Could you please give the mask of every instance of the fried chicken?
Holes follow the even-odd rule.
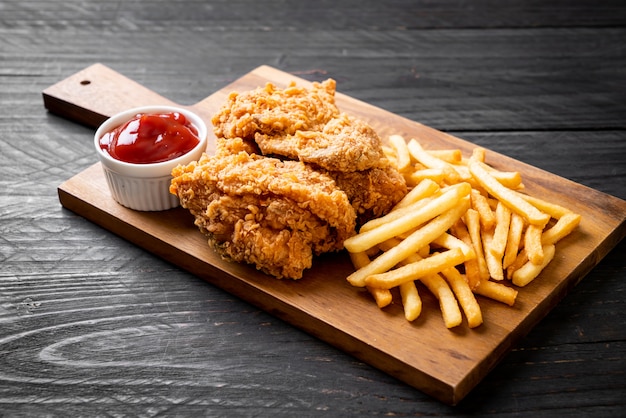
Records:
[[[219,254],[226,259],[253,264],[259,269],[278,278],[301,279],[304,270],[312,266],[313,256],[343,248],[343,241],[354,234],[356,214],[345,193],[337,188],[332,178],[326,174],[314,170],[300,162],[286,161],[249,154],[243,151],[235,154],[211,156],[205,154],[199,161],[174,170],[170,191],[178,196],[182,205],[194,215],[196,224]]]
[[[381,139],[373,129],[364,122],[340,112],[335,103],[334,99],[336,83],[330,79],[322,83],[313,83],[313,87],[309,90],[292,85],[282,90],[269,83],[263,88],[259,88],[246,93],[229,95],[228,103],[212,119],[216,136],[226,140],[240,137],[248,141],[254,141],[263,155],[273,155],[317,165],[327,170],[347,172],[360,171],[380,166],[384,158]]]
[[[342,249],[344,240],[356,233],[356,226],[388,212],[406,193],[407,189],[404,179],[385,157],[381,139],[368,124],[339,111],[335,103],[335,82],[330,79],[307,89],[290,84],[286,89],[280,89],[269,83],[264,87],[247,92],[230,94],[226,103],[212,119],[217,140],[215,156],[205,155],[197,162],[175,169],[170,190],[195,217],[195,223],[208,238],[209,242],[223,258],[255,265],[258,269],[278,278],[299,279],[312,264],[314,255]]]
[[[361,225],[371,219],[385,215],[392,207],[404,197],[407,191],[406,183],[404,178],[395,168],[389,164],[381,168],[374,168],[362,171],[350,172],[329,172],[329,175],[334,178],[338,187],[345,192],[357,214],[357,225]]]
[[[284,89],[280,89],[271,83],[253,90],[241,93],[234,92],[229,95],[227,101],[218,113],[213,116],[212,121],[217,138],[241,138],[245,140],[254,140],[255,134],[273,135],[277,133],[281,135],[292,135],[299,131],[320,131],[325,124],[340,114],[334,99],[336,84],[334,80],[330,79],[320,83],[313,83],[312,88],[297,87],[294,82]]]

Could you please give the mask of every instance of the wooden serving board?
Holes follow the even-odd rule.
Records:
[[[222,261],[209,247],[186,210],[180,208],[160,213],[136,212],[120,206],[111,198],[99,162],[63,183],[58,189],[60,202],[65,207],[219,287],[247,301],[448,404],[458,403],[530,329],[626,235],[626,202],[494,152],[488,152],[488,162],[497,168],[520,171],[530,194],[556,202],[583,215],[580,228],[557,245],[557,256],[538,278],[520,291],[516,304],[512,307],[480,297],[479,302],[483,310],[484,324],[472,330],[465,324],[451,330],[445,328],[436,300],[425,290],[420,291],[424,301],[423,314],[413,323],[406,322],[399,302],[381,311],[366,292],[348,285],[345,277],[354,270],[345,252],[318,257],[311,268],[300,281],[277,280],[261,273],[249,266]],[[46,89],[43,93],[44,104],[51,112],[94,127],[114,113],[134,106],[173,103],[102,65],[96,64]],[[468,142],[338,93],[337,102],[340,109],[369,122],[384,139],[393,133],[418,138],[425,148],[459,148],[468,156],[474,145]],[[210,124],[210,117],[223,104],[228,93],[253,89],[270,81],[281,87],[292,81],[305,84],[309,82],[263,65],[189,108],[197,112]],[[210,136],[208,152],[214,151],[214,138]]]

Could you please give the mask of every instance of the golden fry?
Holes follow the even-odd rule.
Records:
[[[386,240],[402,234],[417,227],[459,204],[459,202],[464,196],[468,195],[471,187],[466,183],[461,183],[457,187],[451,188],[440,196],[413,211],[410,211],[397,219],[393,219],[382,226],[371,229],[353,236],[344,241],[344,245],[347,250],[351,252],[362,252]],[[393,210],[387,217],[392,218]],[[419,205],[418,201],[415,205]]]
[[[366,266],[357,270],[348,276],[347,279],[352,285],[359,287],[365,286],[365,279],[369,276],[387,271],[414,252],[427,245],[440,235],[451,227],[469,207],[469,199],[463,199],[457,206],[442,214],[419,229],[390,250],[382,254]]]
[[[534,225],[529,225],[526,230],[524,238],[524,247],[529,260],[534,264],[542,264],[544,256],[542,245],[542,228]]]
[[[416,280],[425,276],[437,273],[447,268],[461,264],[466,259],[459,247],[454,249],[445,251],[420,260],[415,262],[410,263],[398,268],[381,273],[371,275],[365,278],[365,285],[385,289],[390,289],[406,282]]]
[[[428,153],[434,157],[452,164],[457,164],[461,163],[462,159],[462,154],[460,149],[446,149],[442,150],[427,150]]]
[[[513,306],[519,291],[503,283],[505,276],[516,286],[525,286],[537,277],[555,256],[555,244],[573,231],[581,223],[581,216],[563,207],[522,193],[524,187],[520,173],[516,171],[501,171],[485,164],[486,150],[480,147],[473,148],[470,158],[464,158],[459,149],[424,150],[414,138],[407,143],[401,136],[390,136],[390,146],[384,146],[384,153],[402,172],[410,191],[388,214],[363,225],[359,233],[344,242],[356,269],[347,279],[353,286],[366,287],[381,308],[393,303],[390,289],[398,287],[402,300],[405,318],[411,322],[421,315],[422,303],[415,281],[420,280],[438,299],[446,328],[452,328],[462,323],[462,310],[471,329],[483,323],[482,313],[474,295],[480,295]],[[463,264],[463,273],[456,267]],[[557,221],[547,226],[552,218]]]
[[[470,160],[475,161],[481,162],[485,162],[486,156],[486,149],[481,147],[476,147],[474,148],[473,148]]]
[[[444,170],[437,168],[426,168],[424,169],[416,170],[409,174],[404,176],[409,186],[417,184],[425,180],[430,180],[438,184],[442,183],[445,180],[446,174]]]
[[[505,252],[502,263],[504,269],[508,268],[515,260],[519,251],[522,236],[524,229],[524,221],[522,217],[516,213],[512,213],[509,228]]]
[[[390,143],[396,152],[396,157],[397,167],[400,172],[407,170],[410,166],[411,162],[411,156],[410,156],[406,141],[402,136],[398,135],[392,135],[388,138]]]
[[[550,244],[543,246],[543,252],[544,256],[541,264],[535,264],[529,261],[513,273],[512,280],[513,284],[521,287],[525,286],[537,277],[540,273],[554,257],[555,253],[555,246]]]
[[[452,235],[458,238],[468,246],[472,248],[474,257],[466,259],[464,263],[465,274],[468,284],[472,289],[477,286],[481,279],[478,264],[476,252],[473,243],[466,226],[462,219],[459,219],[450,229]]]
[[[506,270],[506,275],[507,279],[512,279],[512,276],[514,272],[520,268],[527,262],[528,262],[528,258],[525,247],[524,249],[523,247],[518,254],[516,258],[511,265],[508,266]]]
[[[490,230],[494,228],[496,223],[496,218],[489,204],[489,200],[483,195],[478,191],[472,188],[471,193],[471,198],[472,208],[477,211],[480,216],[480,221],[483,229]]]
[[[426,179],[421,182],[404,196],[394,207],[392,211],[408,206],[427,197],[433,196],[436,192],[440,190],[438,184],[428,179]]]
[[[452,184],[459,181],[459,174],[451,164],[447,162],[435,157],[424,150],[416,140],[412,139],[408,144],[409,151],[412,157],[419,162],[428,168],[434,168],[441,169],[445,172],[445,180]]]
[[[467,319],[469,328],[474,328],[482,324],[483,321],[481,309],[476,300],[473,293],[465,279],[457,269],[453,267],[451,267],[442,271],[442,274],[452,289]]]
[[[581,215],[572,213],[567,213],[562,215],[555,225],[543,232],[541,239],[542,245],[550,244],[554,244],[564,237],[570,234],[579,224],[581,220]]]
[[[487,265],[481,236],[480,217],[478,212],[473,209],[469,209],[465,215],[465,220],[474,248],[481,280],[488,280],[490,276]]]
[[[370,263],[370,259],[366,252],[349,252],[349,255],[351,259],[353,266],[357,269],[361,268],[365,266]]]
[[[496,224],[495,228],[489,249],[495,259],[497,259],[501,263],[506,247],[508,237],[511,218],[511,212],[502,202],[498,202],[496,210]]]
[[[481,235],[484,252],[484,256],[489,274],[491,278],[495,280],[500,281],[504,279],[504,273],[502,265],[501,260],[495,257],[494,255],[489,249],[491,246],[493,239],[493,231],[482,231]]]
[[[474,293],[484,296],[489,298],[506,304],[510,306],[514,305],[516,298],[518,294],[518,291],[502,283],[490,281],[482,281],[477,288],[474,289]]]
[[[449,329],[457,326],[462,323],[462,316],[457,302],[452,291],[446,281],[442,277],[437,274],[433,274],[421,278],[420,280],[435,296],[439,301],[440,306],[445,326]]]
[[[470,171],[478,183],[484,188],[493,196],[507,205],[513,211],[521,215],[531,224],[544,227],[552,216],[542,212],[522,198],[518,193],[507,188],[501,184],[493,177],[489,173],[484,167],[484,163],[473,161],[469,165]]]
[[[556,204],[543,200],[539,198],[520,193],[517,193],[520,197],[528,202],[541,211],[547,214],[556,219],[559,219],[563,216],[569,213],[573,213],[570,210]]]
[[[367,286],[366,288],[371,295],[374,299],[377,305],[381,309],[391,304],[393,298],[390,289],[383,289]]]
[[[412,321],[418,318],[421,312],[422,308],[422,302],[417,289],[414,281],[408,281],[410,282],[403,283],[399,286],[405,317],[408,321]]]
[[[448,249],[458,248],[462,250],[463,253],[467,260],[472,259],[476,257],[475,252],[472,245],[468,245],[462,240],[452,235],[447,233],[443,233],[442,235],[433,241],[433,244]]]
[[[361,227],[358,235],[362,235],[367,232],[380,227],[385,227],[392,222],[398,221],[400,219],[414,217],[415,212],[422,209],[435,199],[432,197],[425,197],[417,201],[416,201],[411,204],[389,212],[389,213],[381,217],[370,220],[363,225]]]
[[[506,187],[510,189],[518,189],[523,187],[521,174],[518,172],[505,172],[494,170],[489,172],[499,183]]]

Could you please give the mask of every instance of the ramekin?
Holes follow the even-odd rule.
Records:
[[[139,211],[161,211],[176,208],[179,204],[177,196],[170,194],[169,189],[172,177],[171,173],[173,169],[180,164],[184,165],[199,159],[207,146],[207,127],[204,121],[196,114],[186,109],[172,106],[146,106],[126,110],[111,117],[99,126],[94,136],[94,144],[106,178],[113,199],[123,206]],[[163,162],[144,164],[129,163],[112,158],[109,154],[101,149],[99,141],[104,134],[123,124],[140,113],[147,114],[162,113],[177,112],[182,114],[196,127],[200,141],[191,151],[177,158]]]

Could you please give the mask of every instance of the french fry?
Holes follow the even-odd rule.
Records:
[[[484,167],[484,163],[473,161],[469,165],[470,171],[478,183],[492,195],[509,207],[509,209],[523,216],[525,220],[531,224],[543,227],[550,220],[551,216],[541,211],[524,199],[517,193],[507,188],[498,182]]]
[[[370,286],[366,286],[366,288],[371,295],[374,299],[378,307],[382,309],[392,303],[393,297],[391,292],[389,289],[385,289],[375,288]]]
[[[539,264],[533,264],[530,260],[512,274],[512,283],[517,286],[522,287],[527,285],[538,276],[541,271],[547,266],[554,257],[555,253],[555,246],[551,244],[543,246],[543,252],[544,256],[542,262]]]
[[[542,228],[535,225],[529,225],[526,229],[524,237],[524,247],[529,260],[534,264],[538,265],[542,264],[544,256],[542,245]]]
[[[524,249],[523,247],[518,254],[515,260],[512,264],[507,267],[506,272],[506,276],[508,280],[512,279],[513,273],[520,268],[527,262],[528,262],[528,258],[525,247]]]
[[[353,286],[361,287],[365,286],[365,279],[371,275],[384,272],[390,269],[405,258],[419,249],[427,245],[444,232],[447,231],[454,222],[459,219],[469,206],[469,199],[463,199],[458,205],[437,217],[409,236],[396,246],[381,255],[367,265],[357,270],[348,276],[347,279]]]
[[[435,296],[439,302],[445,326],[449,329],[457,326],[462,323],[462,315],[457,302],[452,291],[446,281],[442,277],[437,274],[432,274],[421,278],[420,280]]]
[[[477,263],[481,281],[488,280],[490,276],[485,257],[483,245],[481,236],[480,217],[479,213],[473,209],[469,209],[465,215],[465,221],[472,241],[476,256]]]
[[[368,289],[380,308],[392,303],[392,288],[398,287],[406,319],[411,322],[421,315],[422,303],[415,281],[421,281],[438,299],[446,328],[452,328],[462,323],[462,310],[471,329],[481,325],[483,318],[476,294],[513,306],[519,291],[503,282],[505,276],[515,286],[522,287],[533,281],[555,257],[555,244],[579,226],[581,217],[562,206],[525,194],[521,174],[516,171],[502,171],[486,164],[486,149],[475,146],[470,157],[465,159],[459,149],[426,150],[413,138],[407,144],[401,136],[390,136],[391,146],[384,146],[384,154],[400,169],[410,191],[388,214],[363,225],[359,233],[343,243],[350,254],[356,270],[347,277],[350,284]]]
[[[450,249],[457,248],[461,249],[463,253],[467,260],[476,258],[475,252],[472,245],[467,244],[462,240],[452,235],[447,233],[443,233],[442,235],[435,239],[432,243],[443,248]]]
[[[473,293],[468,284],[459,271],[453,266],[442,271],[442,274],[452,289],[467,319],[469,328],[474,328],[482,324],[483,321],[481,309],[476,300]]]
[[[524,221],[522,217],[516,213],[512,213],[509,228],[505,252],[502,264],[504,269],[508,268],[515,260],[520,249],[521,240],[524,229]]]
[[[461,183],[456,187],[450,188],[440,196],[426,203],[423,207],[419,207],[413,211],[410,211],[397,219],[393,219],[392,214],[387,215],[391,220],[382,226],[367,230],[351,237],[344,241],[345,248],[350,252],[362,252],[388,239],[402,234],[421,225],[457,205],[463,197],[469,195],[470,185],[466,183]]]
[[[403,221],[397,221],[400,219],[408,219],[415,215],[416,211],[421,210],[435,199],[429,196],[416,201],[411,204],[389,212],[389,213],[381,217],[373,219],[362,225],[357,235],[361,235],[361,240],[364,233],[374,230],[380,227],[385,227],[393,222],[397,222],[401,223]]]
[[[369,264],[370,263],[370,259],[366,252],[349,252],[349,255],[352,263],[354,267],[358,269],[363,267]]]
[[[451,232],[453,236],[457,237],[467,245],[471,247],[474,251],[474,257],[466,259],[464,263],[466,281],[471,289],[475,288],[481,280],[478,264],[476,252],[474,249],[473,243],[466,226],[462,219],[459,219],[451,228]]]
[[[489,172],[499,183],[506,187],[510,189],[519,189],[523,187],[521,174],[518,172],[505,172],[493,170]]]
[[[425,179],[407,193],[394,207],[391,212],[410,205],[427,197],[433,196],[436,192],[440,190],[438,184],[428,179]],[[375,219],[369,222],[375,221]]]
[[[414,281],[408,281],[410,282],[403,283],[399,286],[405,317],[408,321],[412,321],[418,318],[421,312],[422,308],[422,302],[420,297],[416,286]]]
[[[442,183],[446,177],[446,173],[443,169],[437,168],[424,168],[426,169],[416,170],[409,174],[405,176],[405,178],[409,185],[413,185],[418,184],[424,180],[430,180],[438,184]]]
[[[389,305],[392,301],[392,296],[391,292],[387,289],[381,289],[370,287],[366,288],[375,300],[379,309]],[[371,262],[367,254],[363,252],[359,253],[349,253],[352,263],[357,269],[365,266]]]
[[[486,158],[486,149],[481,147],[477,147],[473,148],[472,153],[470,159],[472,161],[485,162]]]
[[[426,152],[416,140],[413,139],[409,141],[408,146],[409,152],[413,158],[428,168],[433,168],[442,169],[445,174],[445,179],[452,184],[459,181],[459,175],[458,173],[451,164],[436,157]]]
[[[454,167],[458,173],[459,175],[459,181],[469,182],[474,188],[475,186],[476,185],[471,183],[475,183],[471,174],[467,166],[460,164],[456,164],[458,165],[454,165]]]
[[[398,135],[391,135],[389,138],[389,142],[396,152],[396,157],[397,167],[400,172],[406,171],[409,167],[411,163],[411,157],[405,140],[402,136]]]
[[[495,228],[489,249],[495,259],[497,259],[502,264],[501,260],[503,258],[506,247],[509,231],[511,219],[511,212],[502,202],[498,202],[495,214],[496,218],[496,224]]]
[[[513,307],[518,294],[518,291],[502,283],[490,281],[481,281],[479,285],[473,290],[475,293],[489,298],[506,304]]]
[[[504,273],[502,265],[501,260],[495,257],[494,255],[489,249],[491,246],[493,239],[493,231],[482,231],[481,235],[484,252],[484,256],[489,274],[492,279],[499,281],[504,280]]]
[[[490,207],[488,199],[477,190],[473,189],[471,191],[471,199],[472,207],[480,216],[480,222],[484,230],[490,230],[494,228],[496,223],[496,219],[495,215]]]
[[[462,250],[458,248],[435,254],[431,256],[382,273],[375,274],[365,277],[365,285],[378,288],[389,289],[396,287],[406,282],[416,280],[428,275],[438,273],[449,267],[452,267],[462,263],[465,259]]]
[[[567,213],[562,215],[555,225],[543,232],[541,238],[542,245],[554,244],[572,232],[579,224],[581,220],[581,215],[572,213]]]
[[[445,149],[443,150],[427,150],[426,152],[438,159],[445,161],[452,164],[457,164],[461,163],[462,159],[462,154],[460,149]]]
[[[533,196],[525,195],[527,194],[517,193],[520,197],[528,202],[541,211],[545,213],[558,220],[563,216],[569,213],[573,213],[570,210],[558,205]]]

